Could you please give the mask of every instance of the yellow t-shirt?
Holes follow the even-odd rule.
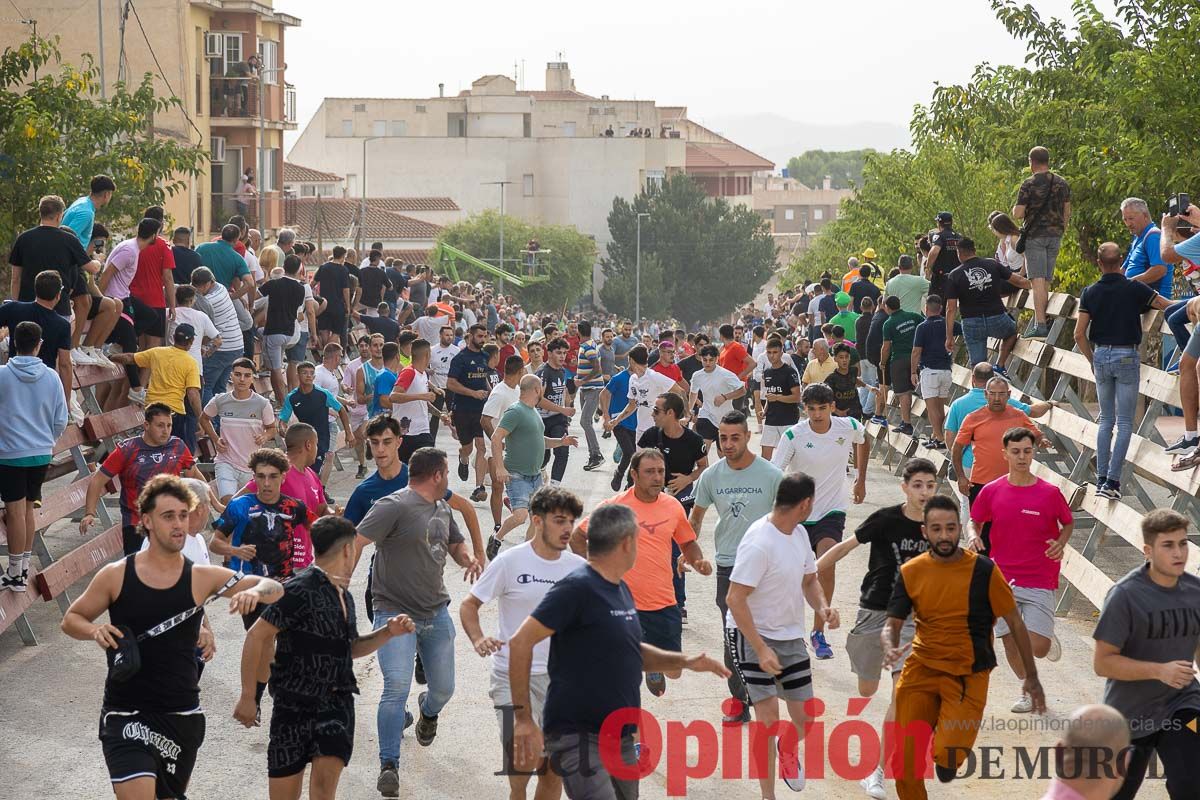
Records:
[[[822,364],[814,357],[810,358],[801,380],[804,385],[823,382],[837,367],[836,360],[831,356]]]
[[[162,346],[134,353],[134,363],[140,367],[147,367],[151,370],[146,393],[146,404],[158,402],[166,405],[175,413],[186,413],[185,397],[187,388],[200,389],[201,385],[199,366],[186,350],[171,346]]]

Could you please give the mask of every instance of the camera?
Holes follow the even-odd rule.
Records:
[[[1190,205],[1190,199],[1188,194],[1184,193],[1178,193],[1168,198],[1167,213],[1168,216],[1182,216],[1188,212]]]

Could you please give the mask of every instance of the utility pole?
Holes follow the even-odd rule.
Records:
[[[505,187],[513,182],[504,179],[498,181],[486,182],[482,185],[495,185],[499,187],[500,191],[499,246],[499,267],[504,270],[504,221]],[[503,294],[504,290],[504,284],[502,276],[498,281],[497,294]]]
[[[101,87],[101,95],[102,99],[107,99],[106,71],[105,66],[104,27],[103,0],[97,0],[98,26],[97,28],[98,36],[99,71]]]
[[[647,212],[638,212],[637,217],[636,254],[635,302],[635,328],[640,328],[640,269],[641,251],[640,247],[641,229],[641,223],[642,217],[648,217],[651,215]]]

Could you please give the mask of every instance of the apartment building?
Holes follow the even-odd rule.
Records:
[[[854,195],[852,189],[831,189],[831,179],[826,177],[821,188],[811,188],[794,179],[775,176],[759,176],[752,183],[752,208],[770,224],[779,248],[779,263],[784,265],[797,253],[806,249],[824,226],[837,217],[841,201]]]

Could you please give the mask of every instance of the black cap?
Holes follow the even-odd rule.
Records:
[[[175,342],[180,343],[193,341],[196,335],[195,329],[191,324],[183,323],[178,325],[175,329],[173,337]]]
[[[953,218],[951,212],[947,211],[943,211],[936,214],[935,221],[942,223],[951,223]]]

